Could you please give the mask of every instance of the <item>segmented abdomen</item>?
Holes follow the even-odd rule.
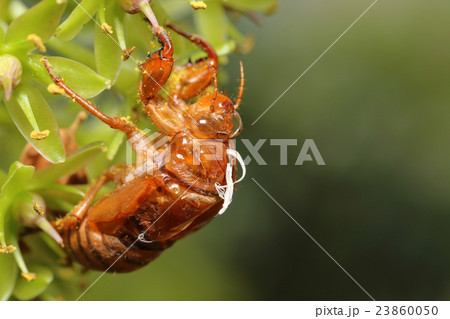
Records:
[[[109,195],[101,199],[88,210],[87,216],[78,226],[66,227],[59,230],[64,242],[65,247],[71,259],[90,269],[111,272],[130,272],[138,269],[146,265],[160,255],[164,249],[169,248],[176,241],[195,231],[211,220],[221,208],[222,200],[214,194],[200,194],[198,190],[194,190],[166,174],[162,173],[151,177],[151,183],[155,184],[149,196],[144,191],[142,196],[147,196],[143,202],[136,198],[138,205],[132,213],[120,218],[121,212],[117,212],[117,217],[107,221],[90,220],[89,216],[99,207],[103,208],[108,206],[108,200],[114,200],[114,192],[121,192],[120,187]],[[129,184],[125,187],[132,189],[133,185]]]
[[[103,234],[96,229],[91,229],[88,222],[84,220],[78,229],[71,227],[64,229],[63,238],[66,250],[71,258],[87,268],[95,270],[113,272],[130,272],[138,269],[144,266],[159,256],[164,249],[170,246],[173,242],[168,242],[166,246],[163,246],[159,243],[153,244],[147,244],[133,238],[125,235],[124,238],[119,238],[105,234]]]

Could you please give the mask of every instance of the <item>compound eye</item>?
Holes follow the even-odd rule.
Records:
[[[216,138],[221,139],[228,138],[233,130],[233,126],[231,122],[222,115],[213,113],[201,113],[191,120],[191,129],[194,135],[199,138],[203,138],[214,139]]]
[[[226,113],[234,113],[234,106],[230,99],[227,98],[223,100],[218,102],[215,107],[216,112],[217,111],[220,111]]]

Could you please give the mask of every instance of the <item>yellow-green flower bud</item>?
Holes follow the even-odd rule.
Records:
[[[11,96],[13,90],[17,87],[21,80],[22,72],[22,66],[20,60],[15,57],[7,54],[0,56],[0,87],[4,88],[6,100],[9,100]]]

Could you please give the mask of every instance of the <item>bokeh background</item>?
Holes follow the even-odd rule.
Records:
[[[282,0],[278,11],[258,27],[244,18],[237,22],[238,28],[255,38],[255,47],[248,55],[233,55],[222,69],[229,81],[222,81],[221,87],[234,97],[239,83],[239,60],[244,62],[246,73],[246,92],[240,112],[246,126],[241,136],[255,143],[259,139],[298,139],[299,145],[288,148],[288,165],[281,167],[279,147],[265,143],[260,152],[268,165],[259,167],[254,160],[248,165],[248,176],[238,187],[229,210],[202,230],[177,243],[144,269],[131,274],[105,275],[83,296],[83,300],[366,300],[370,298],[251,180],[256,179],[376,300],[445,300],[450,298],[450,91],[450,2],[446,0],[412,0],[380,1],[284,96],[256,124],[251,125],[270,104],[371,4],[374,0]],[[19,135],[13,137],[10,121],[2,110],[0,132],[2,144],[1,168],[6,170],[19,155],[24,142]],[[294,165],[304,139],[314,139],[326,163],[325,167],[310,162],[298,167]],[[79,134],[80,143],[103,136],[89,134],[89,129],[101,124],[93,120]],[[54,108],[65,127],[77,111],[74,106],[68,114],[62,109]],[[93,272],[87,275],[86,282],[96,279],[101,273]],[[238,140],[238,149],[244,157],[249,153]]]

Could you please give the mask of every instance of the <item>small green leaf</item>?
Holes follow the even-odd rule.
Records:
[[[159,2],[155,1],[151,1],[150,5],[155,15],[158,19],[158,22],[162,25],[164,25],[166,22],[169,16],[167,12]]]
[[[7,300],[10,296],[13,290],[16,281],[18,269],[13,257],[12,254],[0,254],[0,300]],[[5,223],[7,215],[10,210],[11,201],[11,197],[2,195],[0,198],[0,245],[7,245],[5,237]]]
[[[13,20],[17,18],[21,15],[23,14],[29,9],[22,1],[10,0],[9,10],[9,14],[12,21]]]
[[[137,14],[132,15],[128,14],[125,16],[124,23],[125,31],[128,36],[128,41],[130,41],[138,48],[145,48],[150,51],[151,39],[153,38],[153,34],[150,27],[150,24],[139,15]]]
[[[58,25],[67,3],[67,0],[44,0],[39,3],[14,20],[9,27],[6,34],[6,41],[8,44],[26,41],[29,34],[37,34],[45,43],[52,35]],[[31,47],[34,46],[30,42]]]
[[[21,277],[18,278],[16,286],[14,289],[13,294],[14,297],[20,300],[29,300],[34,298],[40,295],[48,286],[53,280],[54,276],[50,269],[42,266],[35,266],[30,269],[30,271],[36,274],[36,278],[33,281],[29,282],[25,279]]]
[[[12,197],[10,196],[4,196],[5,195],[0,195],[0,245],[7,246],[7,244],[5,236],[5,225],[7,217],[11,211],[10,208],[12,201]]]
[[[35,168],[32,166],[28,166],[16,161],[11,166],[6,181],[1,189],[1,193],[11,198],[20,192],[26,189],[28,184],[34,173]]]
[[[41,233],[40,236],[43,241],[51,250],[58,258],[63,258],[67,256],[66,253],[62,247],[51,237],[47,234],[45,233]]]
[[[67,85],[81,96],[85,98],[91,98],[101,93],[102,91],[111,86],[111,81],[101,76],[91,69],[80,63],[72,60],[60,57],[49,57],[48,59],[54,70],[56,75],[61,77]],[[29,55],[28,66],[32,68],[38,78],[39,78],[47,84],[53,83],[41,60],[43,56],[39,55]]]
[[[32,197],[26,192],[22,192],[17,195],[17,198],[21,200],[16,202],[12,206],[13,213],[7,215],[5,222],[5,230],[4,228],[6,242],[17,248],[13,253],[15,261],[22,273],[29,273],[29,271],[23,257],[19,244],[18,240],[19,230],[19,221],[17,217],[17,206],[21,203],[28,202],[31,207],[32,203]]]
[[[227,18],[223,7],[221,3],[217,0],[209,1],[207,2],[208,7],[207,10],[199,10],[194,12],[194,19],[197,31],[198,29],[202,37],[203,37],[216,48],[221,45],[226,41],[226,36]]]
[[[95,62],[94,64],[95,58],[93,52],[79,44],[78,44],[73,41],[68,42],[52,37],[46,44],[46,46],[54,51],[59,55],[74,60],[83,64],[90,68],[95,68]]]
[[[113,27],[113,34],[109,34],[103,31],[103,29],[97,26],[95,28],[95,59],[98,73],[108,79],[109,79],[113,85],[117,77],[121,62],[122,51],[117,38],[117,34],[123,33],[123,26],[122,22],[124,13],[123,9],[116,14],[116,11],[113,5],[117,5],[117,1],[110,1],[106,7],[106,22]]]
[[[27,186],[30,179],[34,171],[34,167],[24,165],[19,162],[15,162],[10,168],[7,181],[5,183],[1,191],[0,202],[0,244],[4,246],[11,245],[16,248],[12,255],[15,262],[23,272],[28,272],[28,270],[22,256],[18,242],[18,223],[12,211],[13,201],[14,197],[31,201],[31,198],[29,194],[23,191]]]
[[[240,53],[248,54],[253,48],[254,44],[254,40],[252,36],[245,36],[229,21],[227,29],[229,36],[232,40],[234,40]]]
[[[42,188],[38,190],[40,196],[44,198],[46,204],[48,204],[48,200],[56,198],[60,200],[63,200],[70,203],[77,203],[81,200],[84,195],[83,191],[77,188],[72,186],[64,185],[53,183],[42,185]]]
[[[76,204],[81,200],[84,195],[82,191],[76,188],[70,186],[57,184],[48,184],[42,185],[40,189],[36,191],[44,200],[47,206],[52,209],[59,209],[62,211],[71,211]],[[64,187],[57,187],[62,186]]]
[[[228,40],[223,43],[220,46],[216,47],[216,51],[218,56],[226,56],[232,53],[236,48],[236,44],[234,40]]]
[[[55,36],[63,40],[68,41],[74,38],[82,29],[84,25],[90,21],[97,11],[101,2],[102,1],[96,0],[82,0],[75,8],[67,19],[56,29]]]
[[[6,102],[7,109],[11,117],[19,130],[27,141],[46,159],[53,163],[59,163],[65,161],[65,151],[57,122],[52,111],[39,91],[30,80],[21,84],[13,93],[13,98]],[[39,140],[31,137],[31,132],[36,131],[40,132],[49,130],[49,134],[46,138]]]
[[[119,132],[115,132],[112,139],[108,146],[108,150],[106,154],[106,158],[109,160],[113,160],[117,153],[124,140],[125,136],[123,133],[118,131]]]
[[[8,299],[12,293],[17,277],[18,268],[11,253],[6,255],[0,254],[0,301],[4,301]]]
[[[49,197],[45,194],[42,194],[44,199],[45,199],[47,206],[55,210],[56,211],[67,212],[72,211],[74,207],[80,200],[77,201],[73,203],[62,199],[53,197]]]
[[[26,94],[26,90],[22,90],[21,92],[17,92],[16,96],[15,94],[16,101],[19,105],[23,112],[26,118],[30,124],[33,130],[38,131],[39,133],[40,129],[39,126],[35,117],[33,111],[30,100],[28,94]],[[24,86],[30,85],[30,83],[28,83]]]
[[[64,163],[51,165],[44,168],[35,173],[34,176],[30,182],[30,189],[38,189],[46,184],[54,182],[63,176],[70,175],[76,172],[85,166],[103,152],[105,148],[105,143],[101,142],[97,142],[86,145],[75,152],[75,153],[68,157]]]
[[[79,200],[84,195],[83,191],[75,187],[67,185],[63,185],[55,183],[45,184],[45,191],[47,191],[51,192],[59,197],[72,196],[76,196]]]

